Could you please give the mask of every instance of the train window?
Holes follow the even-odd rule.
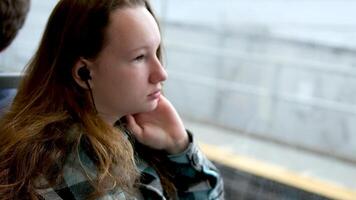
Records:
[[[327,1],[318,0],[308,1],[292,0],[288,1],[276,0],[263,1],[259,0],[216,1],[212,0],[155,0],[162,25],[167,67],[169,74],[165,92],[185,118],[186,126],[192,130],[202,143],[202,148],[222,166],[224,176],[227,199],[296,199],[356,199],[356,128],[355,124],[356,88],[356,50],[354,10],[356,2],[335,0]]]

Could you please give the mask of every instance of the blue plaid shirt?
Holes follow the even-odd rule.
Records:
[[[177,195],[178,199],[196,200],[203,200],[224,199],[223,195],[223,182],[218,170],[202,153],[194,141],[192,134],[188,131],[190,138],[190,143],[188,147],[184,152],[174,155],[166,155],[167,160],[165,164],[169,165],[170,174],[174,174],[172,181],[177,190]],[[93,191],[90,183],[87,177],[95,177],[95,167],[92,161],[84,151],[79,148],[78,152],[80,159],[73,153],[69,155],[63,169],[63,180],[61,184],[51,188],[40,190],[37,191],[44,200],[82,200]],[[163,200],[167,199],[157,172],[142,159],[138,156],[136,164],[143,178],[139,185],[139,193],[135,198],[118,189],[109,192],[100,198],[100,200],[126,200],[131,199],[140,200],[142,199]]]

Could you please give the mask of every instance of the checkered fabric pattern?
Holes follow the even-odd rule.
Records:
[[[177,193],[178,199],[191,200],[216,200],[224,199],[223,195],[223,182],[217,169],[202,153],[194,141],[192,134],[188,131],[190,138],[190,143],[188,148],[182,153],[175,155],[167,155],[167,164],[171,170],[169,174],[174,174],[174,178],[172,182],[177,189]],[[79,148],[78,152],[69,155],[64,167],[64,174],[62,183],[52,188],[37,190],[41,197],[46,200],[82,200],[87,199],[87,195],[91,193],[93,189],[87,177],[95,177],[95,167],[92,161],[85,151]],[[140,193],[135,197],[129,195],[119,189],[114,189],[100,198],[100,200],[125,200],[132,199],[139,200],[143,199],[148,200],[165,200],[166,198],[157,172],[142,159],[137,158],[137,167],[141,172],[141,176],[144,177],[139,185],[139,189]]]

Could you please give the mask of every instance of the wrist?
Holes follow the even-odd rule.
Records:
[[[184,132],[183,136],[180,140],[176,141],[173,146],[166,149],[167,153],[172,154],[170,155],[177,154],[178,154],[184,151],[188,148],[189,144],[189,137],[187,133],[185,132]]]

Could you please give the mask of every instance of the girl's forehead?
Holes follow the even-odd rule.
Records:
[[[110,22],[108,27],[106,36],[108,41],[108,45],[113,44],[120,44],[120,46],[126,49],[133,49],[138,48],[143,45],[155,45],[156,43],[160,43],[160,34],[158,26],[155,20],[150,12],[143,6],[129,8],[121,8],[116,10],[111,13],[110,18]]]

